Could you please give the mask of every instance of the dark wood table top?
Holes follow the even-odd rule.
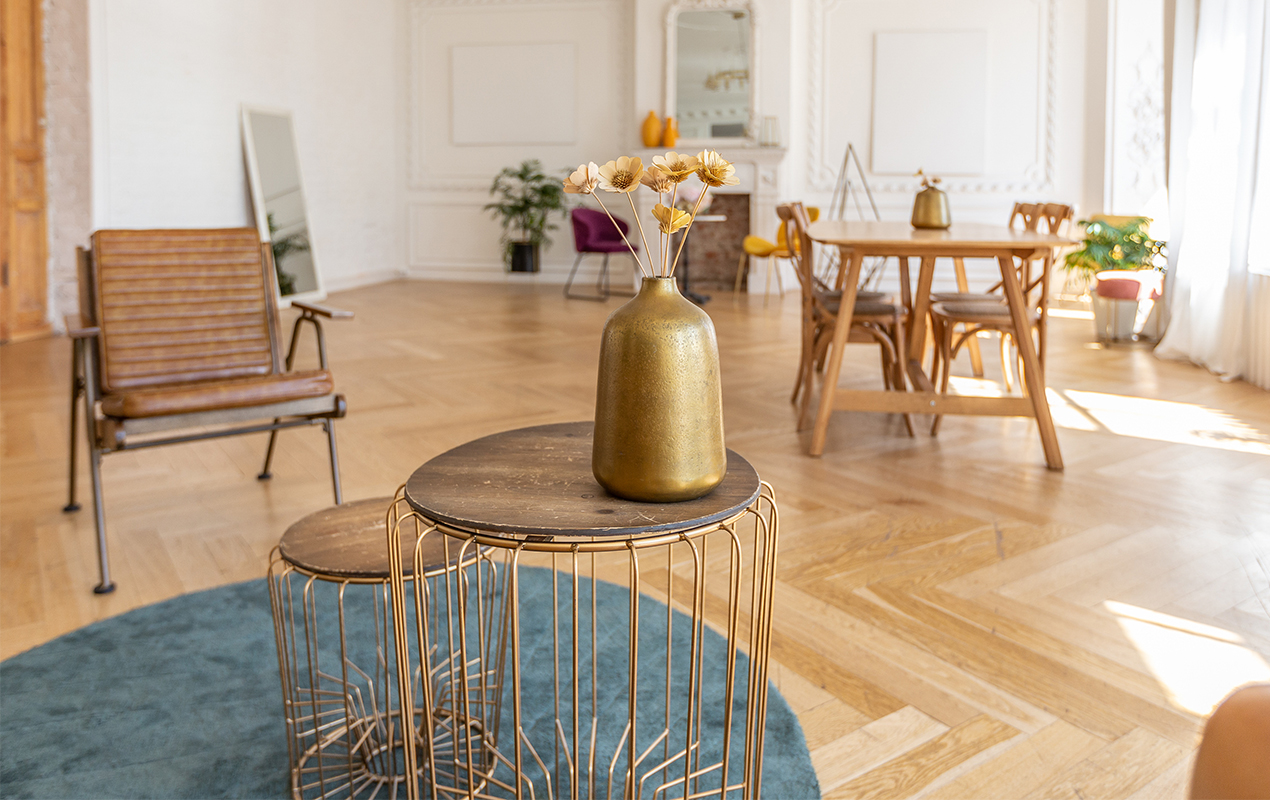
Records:
[[[282,558],[302,570],[328,580],[387,580],[389,576],[389,558],[386,534],[386,515],[394,498],[380,497],[330,507],[306,516],[289,527],[278,544]],[[425,577],[441,570],[447,561],[443,536],[425,537],[421,546]],[[413,574],[414,522],[401,525],[402,558],[405,576]],[[459,547],[450,545],[449,563],[457,562]],[[471,561],[474,551],[465,559]]]
[[[729,449],[726,478],[714,491],[698,499],[677,503],[642,503],[611,497],[594,479],[591,468],[593,422],[589,421],[538,426],[503,432],[472,441],[433,458],[415,471],[406,485],[405,498],[423,516],[450,526],[525,541],[552,542],[638,539],[697,528],[733,517],[749,506],[757,497],[761,486],[755,469],[743,458]]]

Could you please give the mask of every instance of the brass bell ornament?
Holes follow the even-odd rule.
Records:
[[[926,229],[945,229],[951,226],[951,218],[947,194],[936,187],[941,178],[926,175],[920,169],[914,177],[920,177],[923,189],[915,197],[911,220],[912,227]]]

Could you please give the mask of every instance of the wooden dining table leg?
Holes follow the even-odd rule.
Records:
[[[862,251],[840,248],[840,262],[847,267],[840,272],[839,280],[842,290],[830,353],[826,365],[819,404],[809,452],[813,456],[820,456],[823,452],[829,422],[832,414],[836,389],[852,319],[863,257]]]
[[[1023,364],[1023,379],[1036,418],[1048,467],[1052,470],[1063,470],[1063,464],[1056,431],[1050,412],[1045,387],[1044,377],[1033,341],[1025,303],[1012,255],[1003,255],[998,258],[1005,292],[1015,332],[1015,344]]]
[[[908,373],[915,390],[920,391],[933,391],[933,385],[929,377],[924,371],[922,365],[924,361],[927,338],[927,325],[930,302],[930,290],[933,280],[935,257],[924,256],[920,260],[918,283],[914,294],[910,313]]]

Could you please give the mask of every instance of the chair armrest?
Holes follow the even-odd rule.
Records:
[[[336,309],[302,301],[292,300],[291,306],[309,314],[325,317],[329,319],[350,319],[354,317],[354,312],[340,309]]]
[[[89,325],[79,313],[73,314],[65,315],[64,320],[68,336],[74,339],[79,339],[96,337],[100,334],[100,330],[99,326]]]

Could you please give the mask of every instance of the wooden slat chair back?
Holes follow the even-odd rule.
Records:
[[[94,591],[102,594],[115,588],[109,574],[99,458],[110,452],[254,432],[271,432],[260,479],[267,479],[279,429],[320,424],[327,434],[336,504],[342,502],[333,420],[344,416],[346,406],[327,367],[324,338],[318,317],[345,318],[353,315],[307,303],[292,302],[301,313],[292,332],[291,348],[284,360],[280,347],[275,276],[270,244],[260,242],[255,228],[196,230],[104,230],[93,233],[90,250],[79,249],[81,314],[66,323],[74,343],[68,512],[78,510],[75,482],[77,402],[83,396],[93,485],[101,582]],[[291,370],[298,332],[304,323],[312,323],[318,340],[319,369]]]
[[[800,363],[791,402],[799,404],[798,430],[805,430],[810,424],[810,398],[815,374],[823,365],[833,335],[842,293],[825,287],[814,274],[815,254],[814,243],[809,234],[811,220],[802,202],[779,205],[776,212],[790,232],[790,257],[800,284],[802,311]],[[886,388],[904,391],[906,387],[902,354],[907,352],[905,340],[908,315],[905,307],[875,293],[858,293],[853,307],[852,322],[847,341],[880,345],[883,383]],[[902,270],[903,293],[908,294],[907,273]],[[911,435],[913,431],[911,416],[906,414],[905,421]]]

